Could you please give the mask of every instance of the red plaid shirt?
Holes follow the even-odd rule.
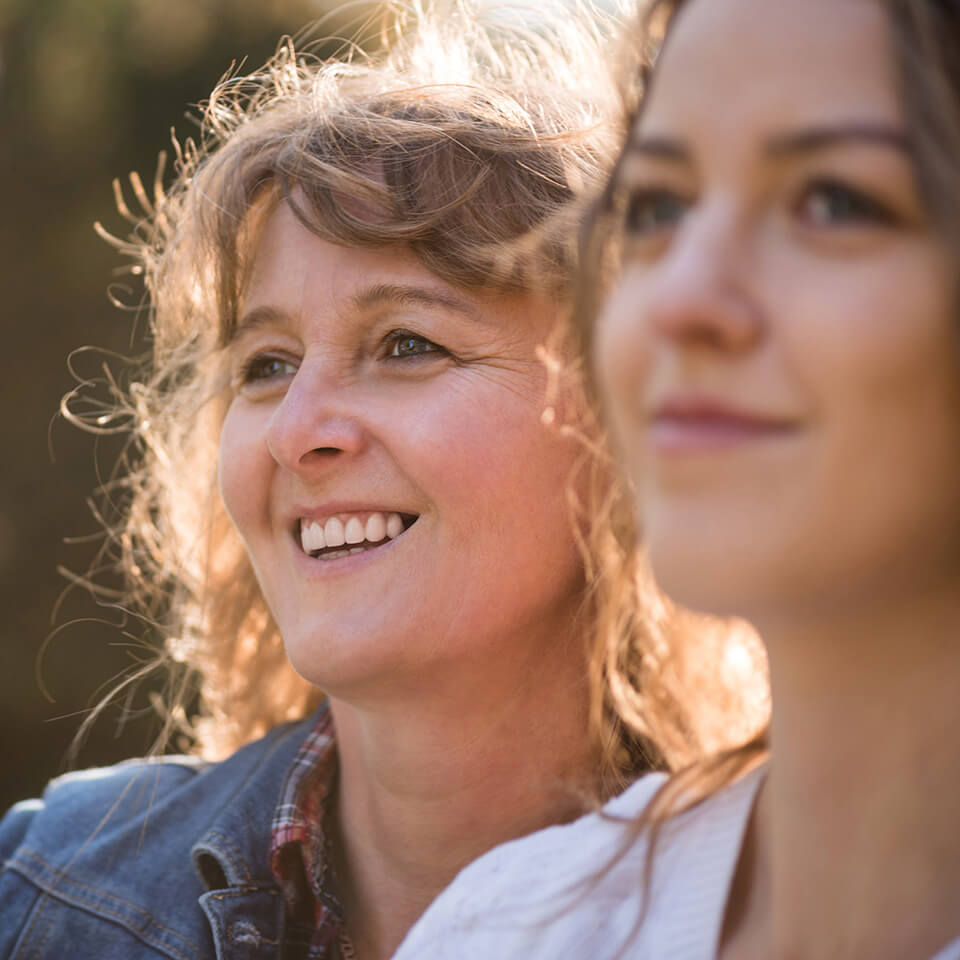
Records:
[[[343,931],[343,914],[323,826],[327,803],[336,784],[337,758],[334,729],[328,704],[324,704],[310,733],[302,745],[286,777],[273,821],[270,854],[271,870],[285,897],[288,917],[286,947],[294,956],[308,960],[338,960],[340,956],[339,942]]]

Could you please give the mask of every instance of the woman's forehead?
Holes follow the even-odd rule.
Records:
[[[882,5],[876,0],[688,0],[678,13],[659,56],[646,103],[638,125],[647,132],[715,132],[734,139],[745,136],[745,121],[771,130],[831,122],[851,122],[868,114],[872,120],[895,120],[899,114],[889,28]]]
[[[555,317],[556,307],[552,299],[531,293],[523,295],[463,288],[449,283],[429,269],[406,244],[342,246],[315,235],[299,220],[290,204],[282,200],[262,208],[256,228],[257,241],[251,256],[237,322],[230,334],[231,340],[253,317],[256,325],[269,314],[317,314],[331,309],[346,316],[389,308],[452,313],[473,324],[506,323],[524,327],[541,316]]]

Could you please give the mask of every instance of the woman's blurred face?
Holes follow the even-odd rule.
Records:
[[[582,574],[565,500],[565,489],[577,452],[574,445],[540,423],[546,375],[535,351],[556,318],[553,307],[531,298],[479,297],[448,286],[403,250],[342,248],[325,242],[304,229],[284,203],[266,220],[236,336],[229,348],[234,394],[222,431],[219,478],[224,502],[249,551],[262,589],[298,672],[337,696],[383,682],[394,688],[438,680],[435,666],[446,664],[480,680],[480,671],[534,670],[545,658],[563,656],[556,639],[568,630],[582,594]]]
[[[937,579],[957,577],[960,516],[960,401],[953,264],[932,230],[914,182],[909,134],[898,102],[891,39],[881,4],[871,0],[690,0],[673,25],[641,118],[632,132],[619,188],[625,219],[624,267],[597,327],[597,364],[623,455],[636,483],[637,506],[657,580],[675,599],[701,610],[752,617],[811,615],[931,587]]]

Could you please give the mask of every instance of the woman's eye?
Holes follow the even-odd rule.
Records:
[[[628,233],[639,234],[647,234],[675,227],[688,209],[688,204],[675,193],[664,189],[637,190],[628,197],[624,218],[625,229]]]
[[[897,218],[885,205],[860,190],[837,181],[821,180],[811,184],[803,191],[796,209],[803,221],[813,226],[848,226],[893,223]]]
[[[290,361],[278,356],[269,354],[263,354],[254,356],[244,363],[239,379],[242,384],[254,384],[275,379],[275,378],[289,376],[296,372],[296,365]]]
[[[420,356],[425,354],[442,352],[443,348],[423,337],[406,331],[395,331],[388,339],[388,358],[407,358]]]

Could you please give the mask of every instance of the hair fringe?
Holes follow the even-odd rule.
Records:
[[[128,262],[126,272],[143,280],[145,294],[132,311],[149,325],[150,356],[104,363],[95,378],[80,377],[61,405],[67,420],[95,434],[124,433],[127,444],[117,469],[97,496],[105,540],[86,577],[73,577],[103,604],[129,610],[164,640],[155,660],[121,682],[124,690],[158,668],[172,670],[161,704],[162,729],[154,750],[164,749],[172,735],[191,737],[195,752],[220,758],[276,724],[305,716],[323,695],[292,671],[245,552],[223,509],[215,484],[217,438],[230,393],[221,349],[230,338],[257,234],[254,203],[288,201],[311,231],[336,243],[358,246],[404,245],[448,282],[475,289],[548,294],[560,305],[569,301],[572,260],[570,201],[600,184],[615,149],[615,136],[606,123],[616,96],[612,78],[600,68],[613,21],[585,4],[542,4],[533,25],[522,15],[494,20],[502,10],[480,16],[469,1],[394,3],[377,29],[381,49],[369,54],[345,41],[340,59],[318,59],[308,32],[281,42],[272,60],[246,75],[232,66],[205,103],[198,135],[181,141],[173,136],[148,186],[136,173],[114,184],[117,211],[130,230],[117,236],[98,223],[95,230]],[[620,786],[638,772],[626,729],[604,735],[603,756],[616,765],[610,783]],[[360,28],[364,40],[376,30],[369,18]],[[121,576],[123,590],[105,582]]]

